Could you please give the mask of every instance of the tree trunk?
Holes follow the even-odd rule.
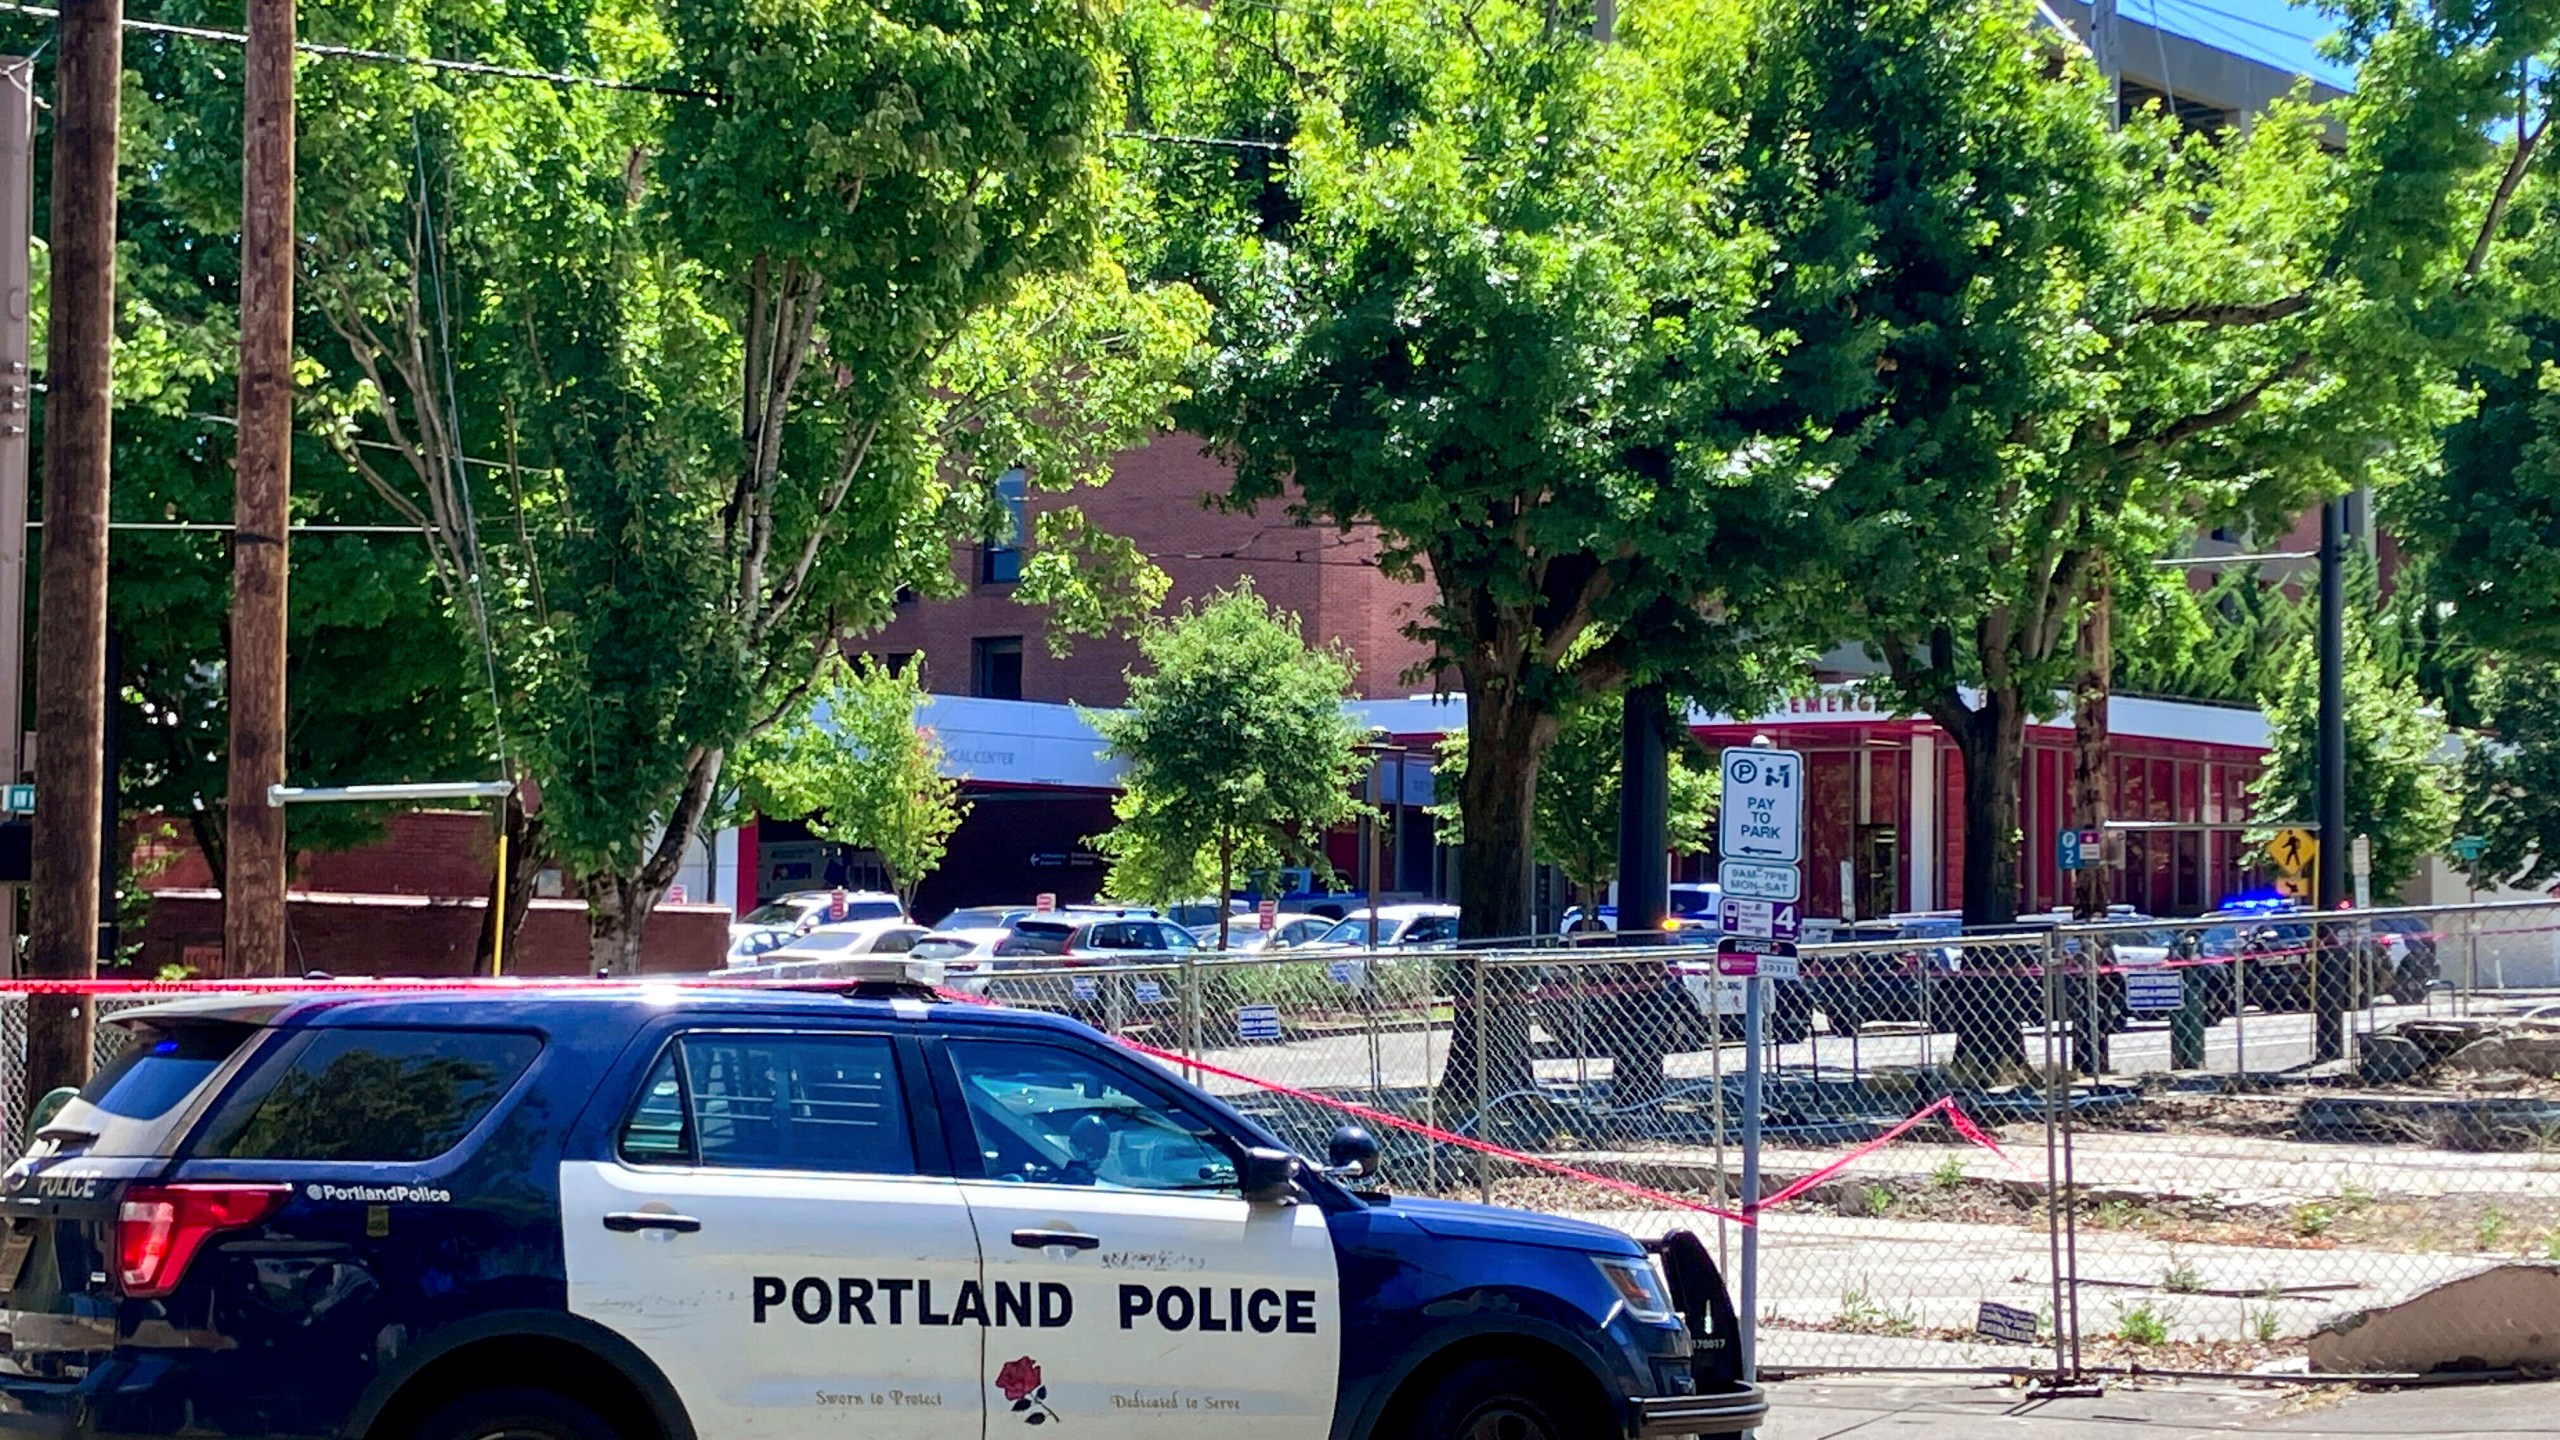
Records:
[[[2083,854],[2083,869],[2066,879],[2074,884],[2074,907],[2081,919],[2097,922],[2107,918],[2115,841],[2109,833],[2111,756],[2108,709],[2112,688],[2112,589],[2104,562],[2092,566],[2076,646],[2077,671],[2073,693],[2074,743],[2072,806],[2075,826],[2100,835],[2099,854]],[[2113,958],[2111,942],[2101,936],[2082,945],[2064,992],[2071,999],[2074,1067],[2092,1076],[2107,1072],[2113,1020],[2102,976]]]
[[[1961,725],[1949,727],[1964,761],[1964,921],[1967,927],[2005,925],[2018,918],[2019,789],[2026,717],[2018,690],[1989,688]],[[1952,1011],[1950,1027],[1958,1038],[1957,1068],[1974,1078],[1988,1079],[2025,1070],[2027,1055],[2022,1027],[2042,1012],[2041,946],[2031,954],[2023,941],[2013,953],[1992,949],[1968,955],[1964,975],[1947,977]]]
[[[622,877],[598,874],[587,879],[591,967],[598,976],[625,976],[639,974],[647,920],[664,888],[653,892]]]
[[[661,834],[638,870],[628,875],[598,874],[587,881],[591,962],[599,972],[620,975],[638,974],[646,923],[680,870],[686,847],[703,817],[724,761],[724,752],[715,749],[698,752],[676,797]],[[705,957],[705,969],[717,963],[717,957]]]
[[[519,951],[520,936],[544,861],[542,821],[524,813],[518,800],[512,794],[504,803],[503,822],[505,826],[508,862],[503,893],[497,890],[497,875],[492,878],[493,905],[486,911],[475,949],[474,974],[496,974],[497,940],[503,926],[505,964],[514,969]]]
[[[1218,915],[1218,950],[1224,952],[1229,948],[1231,907],[1227,901],[1232,889],[1234,842],[1232,832],[1221,830],[1219,844],[1219,882],[1217,899]]]
[[[1460,878],[1461,934],[1474,942],[1526,937],[1533,922],[1533,824],[1538,766],[1558,731],[1556,716],[1521,698],[1516,681],[1507,674],[1484,682],[1470,674],[1467,761],[1460,789],[1463,855]],[[1532,1083],[1527,1010],[1520,993],[1530,976],[1517,968],[1492,969],[1463,956],[1452,965],[1453,1035],[1442,1086],[1446,1113],[1479,1116],[1486,1104]]]
[[[1953,735],[1965,765],[1963,802],[1964,876],[1963,921],[1969,927],[2014,923],[2018,915],[2020,781],[2026,717],[2018,690],[1984,690],[1981,703]]]
[[[2074,825],[2084,830],[2096,830],[2102,837],[2100,856],[2083,856],[2083,868],[2076,876],[2075,906],[2082,919],[2103,920],[2110,902],[2110,868],[2103,857],[2115,847],[2104,839],[2111,814],[2109,707],[2112,689],[2112,589],[2103,564],[2093,569],[2078,639],[2078,671],[2073,692],[2074,748],[2072,807]]]

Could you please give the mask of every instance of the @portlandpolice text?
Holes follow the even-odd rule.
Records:
[[[809,1325],[829,1324],[1054,1329],[1071,1325],[1076,1310],[1073,1289],[1061,1282],[960,1282],[943,1308],[930,1279],[757,1276],[751,1283],[752,1319],[759,1325],[787,1317]],[[1125,1284],[1117,1288],[1119,1328],[1130,1331],[1146,1321],[1168,1331],[1313,1334],[1318,1332],[1315,1290],[1200,1286]]]

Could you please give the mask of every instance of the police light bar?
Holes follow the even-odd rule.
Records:
[[[761,980],[838,982],[932,989],[942,984],[947,970],[943,961],[900,953],[849,956],[839,959],[746,964],[724,972],[724,978],[750,978]]]

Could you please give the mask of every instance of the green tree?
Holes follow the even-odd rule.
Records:
[[[2478,857],[2461,863],[2475,884],[2486,887],[2542,888],[2560,875],[2560,669],[2544,661],[2514,661],[2499,665],[2489,676],[2484,699],[2489,733],[2467,737],[2462,766],[2460,827],[2487,842]]]
[[[1769,549],[1729,522],[1753,511],[1774,526],[1788,510],[1779,465],[1681,418],[1747,376],[1760,346],[1743,322],[1764,247],[1730,224],[1726,175],[1684,158],[1732,140],[1730,123],[1698,107],[1681,88],[1693,61],[1730,82],[1743,51],[1715,40],[1732,7],[1680,3],[1631,12],[1619,45],[1594,45],[1567,7],[1398,0],[1272,12],[1243,3],[1214,6],[1211,119],[1276,105],[1290,145],[1282,191],[1240,164],[1237,199],[1219,212],[1246,232],[1203,260],[1223,316],[1219,355],[1192,418],[1236,468],[1239,503],[1278,502],[1305,523],[1376,528],[1386,570],[1430,585],[1433,602],[1415,632],[1434,646],[1433,672],[1466,691],[1471,754],[1462,796],[1468,852],[1460,883],[1468,933],[1507,936],[1527,929],[1536,775],[1572,699],[1693,669],[1688,688],[1756,693],[1794,657],[1774,633],[1748,656],[1713,616]],[[1726,571],[1696,573],[1711,552]]]
[[[918,716],[927,699],[913,671],[897,672],[868,656],[849,661],[834,657],[823,663],[806,699],[787,718],[749,743],[738,766],[744,791],[758,809],[772,814],[809,817],[810,830],[820,838],[877,852],[901,901],[911,908],[917,887],[940,866],[949,839],[972,807],[960,797],[961,781],[944,773],[945,752],[937,736]]]
[[[2373,894],[2387,904],[2450,837],[2456,811],[2455,768],[2445,753],[2447,732],[2441,718],[2427,707],[2412,678],[2390,678],[2375,654],[2369,621],[2348,626],[2346,661],[2347,828],[2370,839]],[[2305,824],[2316,812],[2318,673],[2315,646],[2307,640],[2294,648],[2283,687],[2265,700],[2273,742],[2267,764],[2250,792],[2260,839],[2282,826]],[[2342,857],[2324,857],[2322,863],[2345,864]]]
[[[2123,573],[2137,584],[2118,587],[2116,598],[2115,688],[2134,694],[2250,706],[2281,683],[2283,664],[2307,629],[2312,605],[2290,597],[2252,565],[2225,571],[2203,590],[2191,589],[2183,571],[2140,567]]]
[[[1156,902],[1233,892],[1238,876],[1267,876],[1286,864],[1328,871],[1322,848],[1325,833],[1366,813],[1353,792],[1366,768],[1359,724],[1342,709],[1354,671],[1346,653],[1308,648],[1295,617],[1274,613],[1248,582],[1149,627],[1139,638],[1146,669],[1130,671],[1128,705],[1117,712],[1088,712],[1088,718],[1125,769],[1114,828],[1092,842],[1110,861],[1109,889],[1126,900]],[[1226,917],[1220,909],[1220,943],[1226,941]]]
[[[1622,696],[1614,695],[1582,700],[1566,711],[1555,742],[1541,762],[1534,819],[1536,858],[1559,869],[1585,907],[1594,906],[1618,877],[1620,857],[1618,846],[1623,774]],[[1712,762],[1689,743],[1676,743],[1669,757],[1668,847],[1673,853],[1692,854],[1708,848],[1715,822],[1721,776]],[[1462,815],[1456,802],[1468,758],[1467,734],[1459,729],[1445,736],[1437,751],[1434,812],[1443,844],[1465,845]]]
[[[2387,484],[2425,465],[2435,429],[2460,410],[2454,367],[2506,346],[2499,323],[2510,302],[2493,238],[2509,222],[2498,181],[2532,153],[2488,133],[2552,34],[2552,6],[2515,5],[2493,27],[2421,7],[2380,7],[2350,28],[2360,76],[2356,94],[2327,108],[2280,102],[2243,131],[2193,139],[2157,113],[2128,124],[2094,179],[2111,211],[2107,242],[2055,277],[2045,385],[2011,431],[1995,501],[1967,523],[1983,526],[1973,544],[1923,546],[1948,585],[1867,584],[1857,606],[1903,703],[1936,719],[1962,751],[1967,774],[1965,915],[1976,923],[2010,918],[2017,900],[2019,762],[2026,720],[2050,709],[2071,675],[2077,623],[2107,574],[2147,563],[2203,522],[2276,534],[2313,502],[2363,483]]]
[[[1184,288],[1134,286],[1103,227],[1134,202],[1100,160],[1118,83],[1099,9],[1012,0],[959,17],[934,4],[783,0],[708,7],[635,0],[510,0],[477,8],[319,3],[304,11],[311,38],[404,53],[456,53],[623,80],[660,91],[457,78],[404,68],[316,61],[304,76],[306,421],[366,483],[330,517],[405,520],[426,536],[414,593],[457,639],[480,756],[540,788],[539,821],[512,815],[520,856],[539,850],[575,875],[588,899],[595,962],[621,970],[636,964],[642,927],[707,813],[729,754],[792,707],[836,636],[882,624],[899,589],[949,590],[949,544],[987,531],[1001,510],[991,482],[1016,467],[1044,488],[1088,484],[1167,415],[1205,319]],[[219,50],[157,39],[152,182],[180,254],[212,253],[236,221],[238,83]],[[1161,575],[1069,506],[1044,516],[1022,595],[1054,604],[1065,628],[1105,624],[1161,595]],[[190,333],[219,340],[231,301],[225,281],[188,300]],[[168,19],[223,21],[182,1]]]

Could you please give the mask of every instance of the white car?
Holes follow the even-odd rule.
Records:
[[[726,960],[731,969],[751,963],[759,957],[790,942],[795,936],[795,931],[783,926],[741,927],[733,925]]]
[[[866,957],[909,953],[915,942],[928,932],[902,919],[856,921],[815,928],[732,969],[734,973],[773,967],[801,966],[816,963],[854,960]]]
[[[983,993],[986,982],[984,973],[993,966],[996,945],[1012,934],[1010,924],[1000,927],[938,928],[917,938],[910,952],[916,958],[942,962],[949,986],[972,994]]]
[[[822,925],[879,920],[906,920],[905,909],[897,896],[885,892],[812,890],[789,893],[760,905],[730,924],[732,942],[754,930],[777,927],[803,934]],[[840,895],[844,906],[842,915],[831,914]]]
[[[1300,913],[1282,912],[1274,915],[1271,929],[1262,929],[1258,915],[1248,913],[1232,917],[1227,925],[1227,953],[1253,953],[1291,950],[1310,944],[1340,923],[1329,917]],[[1218,926],[1214,922],[1192,927],[1191,932],[1203,947],[1214,949],[1218,943]]]
[[[1460,908],[1446,904],[1398,904],[1379,907],[1375,913],[1376,933],[1370,933],[1371,913],[1363,907],[1335,923],[1318,938],[1299,948],[1311,950],[1352,951],[1451,947],[1459,939]]]

